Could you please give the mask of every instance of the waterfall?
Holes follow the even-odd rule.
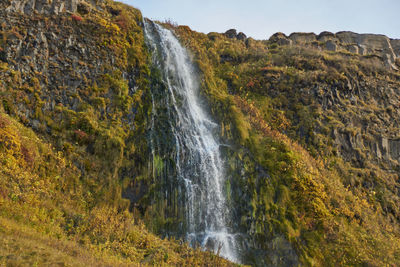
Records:
[[[218,126],[206,112],[199,93],[199,79],[188,53],[171,31],[151,21],[145,21],[145,33],[149,47],[152,51],[152,58],[153,64],[159,71],[159,78],[163,85],[158,88],[152,88],[152,96],[153,104],[150,140],[152,151],[153,168],[155,176],[163,176],[162,196],[168,200],[166,205],[178,205],[171,194],[179,195],[184,211],[184,230],[183,237],[193,246],[200,244],[203,248],[212,250],[222,256],[234,262],[239,262],[238,249],[235,239],[235,235],[230,228],[231,217],[225,196],[225,184],[224,163],[220,154],[220,145],[216,137]],[[163,158],[172,158],[167,167]]]

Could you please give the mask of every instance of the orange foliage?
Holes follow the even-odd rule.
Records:
[[[79,22],[83,20],[82,17],[81,17],[77,15],[73,14],[74,15],[71,15],[72,20],[76,21],[80,21]]]

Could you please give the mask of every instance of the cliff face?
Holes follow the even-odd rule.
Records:
[[[235,204],[236,226],[248,234],[248,253],[245,257],[248,262],[255,265],[294,265],[297,261],[312,265],[367,265],[378,266],[386,263],[395,264],[399,261],[399,250],[385,245],[386,237],[398,244],[400,211],[395,203],[399,203],[399,157],[398,153],[399,127],[399,73],[384,57],[394,59],[392,48],[387,37],[376,35],[360,35],[351,33],[323,34],[294,33],[288,37],[279,32],[266,41],[257,41],[250,38],[240,39],[231,30],[224,34],[212,33],[205,35],[193,32],[186,27],[177,27],[176,32],[193,52],[204,75],[205,94],[210,98],[214,115],[220,120],[222,138],[229,145],[226,149],[229,165],[230,200]],[[345,50],[349,44],[366,48],[369,54],[364,55],[356,51],[352,52]],[[330,40],[337,47],[332,51],[324,48]],[[394,255],[389,260],[385,255]]]
[[[227,261],[177,242],[160,239],[146,230],[138,213],[130,212],[130,201],[121,197],[132,178],[141,175],[148,154],[145,134],[150,102],[148,91],[149,76],[148,53],[145,47],[141,12],[131,7],[109,1],[88,2],[84,1],[0,1],[0,8],[0,247],[0,265],[55,265],[94,266],[163,265],[230,265]]]
[[[400,261],[400,179],[400,76],[399,72],[400,42],[383,36],[347,32],[315,34],[311,33],[275,34],[269,40],[257,41],[231,30],[224,34],[212,33],[207,35],[194,32],[187,27],[175,27],[167,24],[192,53],[201,77],[201,92],[207,99],[213,117],[217,120],[228,177],[224,190],[235,221],[228,225],[242,234],[243,262],[256,265],[365,265],[372,266],[397,265]],[[142,16],[138,10],[112,1],[13,0],[0,2],[0,163],[0,239],[5,240],[0,247],[0,264],[53,264],[61,262],[77,265],[96,265],[100,262],[111,265],[150,264],[226,266],[230,263],[212,255],[161,239],[146,231],[142,221],[154,232],[166,235],[183,224],[174,205],[179,196],[153,179],[148,140],[151,110],[150,86],[164,88],[156,69],[151,66],[142,25]],[[172,171],[176,164],[166,156],[157,160],[160,169],[167,161]],[[43,246],[52,256],[21,257],[17,254],[36,255]],[[160,188],[165,188],[170,202],[158,197]]]
[[[318,35],[311,33],[291,33],[288,37],[282,33],[278,33],[271,36],[270,41],[276,42],[280,44],[293,44],[311,46],[330,51],[346,51],[350,53],[362,55],[377,56],[389,67],[396,69],[399,67],[395,63],[396,59],[400,57],[399,42],[400,40],[394,39],[390,39],[384,35],[370,34],[358,34],[353,32],[346,31],[342,32],[339,32],[335,34],[330,32],[323,32]]]
[[[17,12],[21,14],[30,15],[34,14],[57,15],[61,13],[67,12],[74,13],[78,11],[82,13],[88,13],[93,8],[99,8],[105,1],[92,1],[70,0],[57,0],[53,1],[43,0],[14,0],[10,1],[3,1],[2,5],[6,12]]]

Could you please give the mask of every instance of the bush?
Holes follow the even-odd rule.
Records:
[[[73,14],[72,16],[71,14],[71,19],[74,21],[81,22],[83,20],[82,17],[81,17],[77,15]]]

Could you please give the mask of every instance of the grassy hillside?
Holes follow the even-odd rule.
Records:
[[[37,12],[29,15],[5,10],[5,1],[0,4],[0,238],[0,264],[8,266],[30,265],[115,266],[123,265],[210,266],[228,266],[232,264],[210,253],[190,248],[181,241],[162,239],[146,229],[160,233],[164,227],[180,227],[167,217],[166,202],[153,198],[158,185],[152,179],[149,162],[150,154],[147,139],[151,109],[150,86],[158,86],[157,70],[150,71],[150,60],[142,27],[142,16],[137,9],[111,1],[99,2],[97,8],[86,3],[73,14],[65,13],[46,15]],[[176,32],[184,45],[191,51],[201,77],[202,91],[214,116],[218,120],[229,179],[225,185],[227,199],[235,217],[233,227],[245,235],[249,249],[244,254],[245,263],[263,265],[348,266],[397,266],[400,262],[400,172],[399,120],[400,116],[400,73],[386,67],[378,56],[352,54],[346,51],[329,52],[316,49],[311,46],[279,45],[271,41],[257,41],[250,38],[240,40],[216,33],[204,34],[192,31],[187,27],[164,24]]]
[[[0,263],[7,265],[67,265],[78,266],[97,265],[111,266],[139,264],[150,265],[213,265],[228,266],[227,262],[211,254],[189,248],[175,241],[163,240],[148,232],[143,224],[132,216],[126,208],[117,207],[107,199],[93,201],[94,189],[104,185],[88,185],[80,176],[79,170],[60,152],[55,151],[52,145],[45,142],[34,133],[2,112],[0,116],[0,161],[2,162],[0,186],[0,234],[2,241],[0,245]]]
[[[140,265],[175,266],[228,266],[232,264],[210,253],[192,249],[180,241],[162,239],[147,231],[140,218],[140,213],[131,213],[129,200],[121,197],[129,182],[142,171],[147,156],[146,131],[150,101],[148,91],[148,58],[141,26],[142,16],[138,10],[122,4],[109,1],[101,5],[101,9],[81,10],[75,14],[63,13],[51,16],[38,14],[30,15],[1,11],[2,25],[0,29],[1,44],[0,124],[0,265],[11,266],[52,266],[56,265],[81,266],[134,266]]]
[[[221,135],[235,148],[230,151],[231,165],[230,195],[237,210],[239,226],[245,231],[264,249],[276,250],[278,254],[288,250],[287,245],[276,236],[284,236],[298,254],[300,262],[307,265],[349,265],[394,266],[400,262],[399,194],[399,161],[394,158],[380,156],[367,143],[374,144],[381,137],[398,138],[398,129],[400,74],[385,67],[378,57],[354,55],[344,51],[328,52],[302,46],[281,46],[268,41],[243,40],[231,39],[222,34],[212,33],[207,35],[194,32],[185,26],[174,28],[170,25],[193,53],[203,77],[204,92],[212,104],[213,112],[222,125]],[[284,259],[280,261],[266,252],[265,262],[271,264],[288,264]],[[249,262],[255,263],[260,260],[249,255]],[[354,136],[362,140],[353,142]]]

